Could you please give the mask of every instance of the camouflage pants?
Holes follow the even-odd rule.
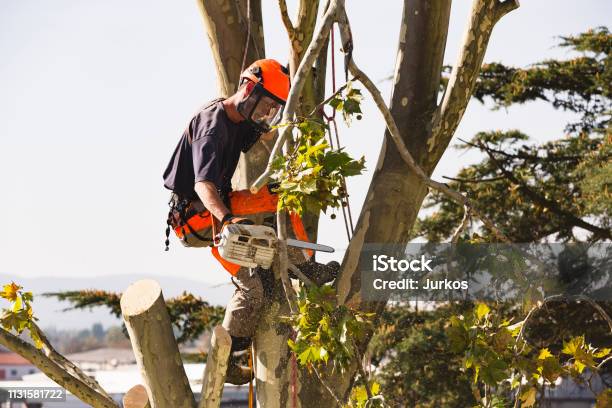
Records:
[[[272,271],[267,271],[260,268],[252,268],[241,267],[237,274],[232,280],[236,287],[233,295],[227,305],[223,322],[223,326],[232,337],[250,338],[254,335],[260,318],[262,308],[268,300],[265,295],[270,293],[270,290],[264,290],[264,283],[269,286],[274,284],[269,279],[273,280]],[[289,257],[289,261],[295,265],[299,265],[307,260],[301,250],[289,249],[288,253]],[[262,282],[262,274],[267,274],[265,279]]]

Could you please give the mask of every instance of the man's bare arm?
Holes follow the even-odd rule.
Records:
[[[272,141],[278,133],[276,129],[275,129],[271,131],[263,134],[260,136],[260,140],[265,141]]]
[[[208,181],[203,181],[195,183],[194,189],[207,210],[211,212],[216,219],[221,220],[230,212],[221,199],[214,184]]]

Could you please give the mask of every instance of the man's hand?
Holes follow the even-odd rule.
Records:
[[[263,141],[267,141],[265,142],[271,141],[274,139],[278,132],[277,129],[274,129],[266,133],[264,133],[260,136],[260,140]]]
[[[230,210],[225,205],[221,199],[215,185],[211,182],[207,181],[203,181],[195,183],[194,190],[195,190],[206,209],[211,212],[216,219],[221,220],[228,214],[230,214]]]
[[[226,225],[233,224],[254,225],[255,223],[251,220],[247,218],[239,217],[232,215],[234,214],[228,213],[222,220],[222,227],[225,227]]]

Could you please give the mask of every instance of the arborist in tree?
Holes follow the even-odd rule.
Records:
[[[231,275],[236,290],[226,309],[223,325],[233,339],[226,380],[233,384],[246,384],[252,377],[251,369],[238,364],[237,354],[249,348],[256,328],[265,293],[261,278],[270,276],[269,271],[259,268],[245,268],[223,259],[214,245],[214,238],[222,229],[231,224],[274,223],[278,199],[269,186],[252,195],[248,190],[232,192],[231,179],[236,169],[241,152],[245,153],[260,140],[270,140],[275,136],[271,129],[279,120],[289,92],[290,82],[287,69],[274,59],[263,59],[255,62],[241,74],[238,90],[231,96],[214,100],[203,107],[195,114],[181,138],[163,175],[165,187],[172,190],[166,233],[166,250],[169,243],[168,237],[171,228],[186,247],[212,247],[212,254]],[[307,277],[318,285],[335,279],[340,267],[336,261],[322,266],[310,259],[311,252],[294,250],[289,253],[290,259]],[[292,215],[290,219],[294,235],[301,240],[308,240],[299,216]]]

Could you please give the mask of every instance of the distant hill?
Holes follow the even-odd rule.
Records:
[[[149,276],[132,274],[116,275],[76,278],[60,277],[42,277],[26,278],[18,276],[0,275],[0,283],[2,284],[14,281],[29,291],[34,292],[34,313],[39,319],[39,324],[42,328],[54,326],[58,329],[77,329],[90,328],[93,323],[100,322],[105,326],[121,324],[120,319],[113,318],[106,308],[96,308],[89,311],[61,311],[71,305],[66,302],[61,302],[53,298],[47,298],[39,295],[42,293],[86,289],[97,289],[118,292],[122,292],[132,283],[140,279],[151,278],[159,282],[162,287],[165,298],[176,296],[185,291],[192,293],[215,305],[225,305],[234,291],[234,287],[228,279],[228,284],[218,285],[209,284],[199,281],[166,276]]]

